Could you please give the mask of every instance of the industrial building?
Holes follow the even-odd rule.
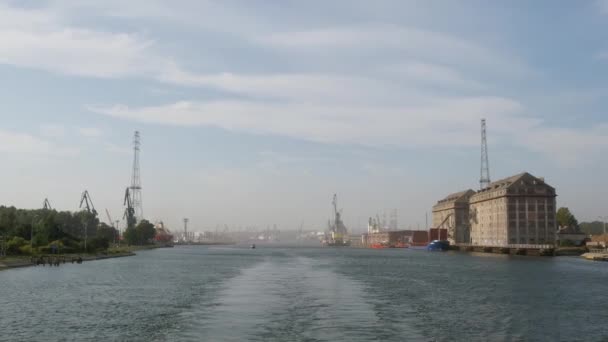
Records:
[[[447,229],[442,229],[432,228],[428,230],[409,230],[387,231],[372,233],[366,233],[361,236],[361,247],[378,248],[393,248],[416,247],[427,246],[431,240],[445,240],[447,236]]]
[[[468,190],[452,194],[439,201],[433,206],[432,213],[433,227],[447,229],[447,239],[451,244],[462,243],[466,243],[470,242],[469,202],[470,198],[475,194],[474,190]]]
[[[544,179],[535,177],[525,172],[489,184],[476,193],[471,190],[450,195],[437,203],[433,208],[433,223],[436,228],[447,228],[450,242],[456,244],[469,243],[475,246],[506,246],[522,244],[535,245],[554,244],[556,236],[556,193],[554,188],[545,183]]]

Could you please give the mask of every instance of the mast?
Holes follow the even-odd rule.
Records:
[[[480,180],[480,189],[482,190],[489,186],[490,182],[491,182],[490,177],[487,142],[486,131],[486,119],[481,119],[481,157]]]
[[[337,206],[337,194],[334,194],[332,203],[334,208],[334,215],[336,218],[338,213]]]

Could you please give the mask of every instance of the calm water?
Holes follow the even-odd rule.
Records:
[[[428,253],[424,251],[299,248],[181,247],[141,252],[137,256],[50,268],[34,267],[0,272],[0,340],[15,341],[372,341],[608,341],[608,263],[591,262],[573,258],[539,258],[449,253]]]

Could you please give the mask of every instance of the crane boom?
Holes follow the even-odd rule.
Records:
[[[127,222],[127,227],[133,227],[136,225],[135,210],[131,199],[129,186],[125,189],[124,204],[126,206],[123,218],[125,218]]]
[[[114,221],[111,217],[111,216],[107,208],[106,207],[105,211],[110,224],[113,228],[116,228],[116,226],[114,226]]]
[[[82,194],[80,204],[80,208],[83,208],[83,203],[84,205],[86,210],[90,213],[97,215],[97,211],[96,211],[89,193],[88,194],[88,190],[85,190]]]
[[[50,203],[48,199],[49,198],[45,198],[44,202],[43,203],[43,209],[48,210],[52,210],[52,208]]]

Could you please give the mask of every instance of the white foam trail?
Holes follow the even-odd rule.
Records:
[[[184,338],[213,341],[272,340],[291,340],[295,338],[304,338],[320,340],[357,340],[377,326],[378,319],[372,306],[365,301],[365,290],[356,282],[327,268],[322,267],[311,259],[302,257],[291,257],[286,259],[268,260],[243,271],[240,275],[227,281],[217,297],[214,308],[202,313],[202,324],[191,331]]]

